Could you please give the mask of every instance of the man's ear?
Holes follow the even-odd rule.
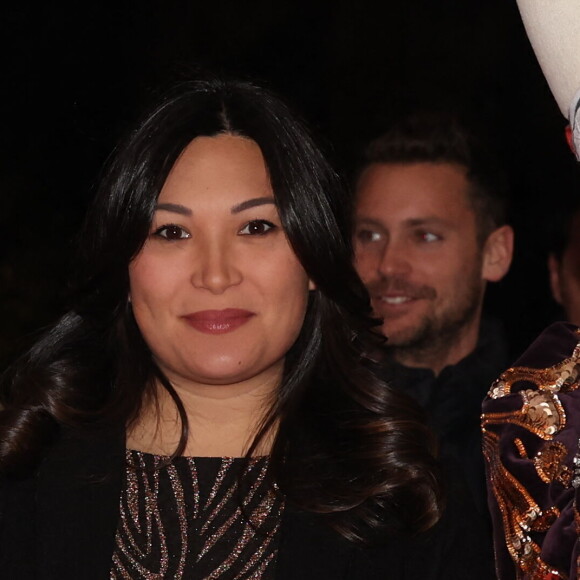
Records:
[[[493,231],[488,237],[484,244],[483,255],[482,278],[487,281],[494,282],[501,280],[507,273],[512,262],[514,241],[514,232],[511,226],[505,225]]]
[[[560,263],[556,257],[552,252],[548,258],[547,264],[549,273],[549,277],[550,285],[552,296],[557,303],[562,304],[561,288],[560,279]]]

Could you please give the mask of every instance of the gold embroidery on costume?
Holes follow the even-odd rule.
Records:
[[[523,458],[527,459],[528,457],[527,452],[523,443],[519,438],[514,439],[514,443],[518,451],[520,457]]]
[[[518,393],[521,397],[523,402],[522,407],[517,411],[511,411],[499,413],[487,413],[482,416],[482,424],[484,431],[488,424],[494,424],[511,423],[524,428],[545,440],[549,440],[564,427],[566,419],[564,410],[557,395],[549,391],[545,392],[532,390],[525,390]]]
[[[566,415],[558,394],[573,391],[580,387],[580,344],[578,342],[571,357],[551,367],[540,369],[524,367],[513,367],[504,372],[493,384],[488,395],[490,399],[499,399],[509,395],[520,398],[521,403],[508,411],[484,413],[482,417],[483,449],[488,465],[491,487],[501,515],[507,548],[518,570],[518,579],[524,574],[526,580],[567,579],[567,571],[556,570],[542,560],[540,547],[534,540],[534,533],[547,531],[561,513],[555,505],[542,510],[530,493],[506,467],[501,458],[500,439],[494,428],[508,424],[518,426],[541,440],[522,436],[514,438],[512,452],[523,460],[530,459],[540,480],[547,484],[557,484],[568,489],[573,483],[573,472],[565,463],[568,453],[565,444],[552,440],[566,425]],[[574,520],[580,531],[580,516]]]
[[[488,395],[491,399],[496,399],[504,396],[510,394],[514,384],[521,381],[528,381],[537,385],[540,390],[556,392],[566,392],[578,389],[578,377],[580,373],[580,343],[578,343],[571,357],[551,367],[539,369],[524,367],[513,367],[508,369],[493,383]]]
[[[550,483],[559,477],[563,466],[562,464],[567,454],[567,450],[563,443],[559,442],[547,442],[533,459],[533,462],[539,477],[544,483]]]

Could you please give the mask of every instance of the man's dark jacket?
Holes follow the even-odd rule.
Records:
[[[383,377],[388,383],[413,397],[426,411],[428,420],[438,438],[442,457],[451,465],[455,465],[459,471],[458,478],[464,481],[478,510],[484,517],[488,517],[484,459],[482,452],[481,421],[481,406],[493,381],[506,369],[509,363],[509,352],[501,325],[497,321],[483,319],[477,347],[472,353],[455,365],[444,368],[437,377],[429,368],[410,368],[391,362],[385,364]]]

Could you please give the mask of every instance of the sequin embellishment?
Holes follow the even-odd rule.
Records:
[[[265,457],[252,459],[242,478],[243,494],[239,490],[239,476],[245,460],[229,458],[200,458],[180,457],[168,465],[164,465],[165,458],[136,451],[127,450],[126,484],[120,500],[120,516],[110,576],[111,580],[211,579],[236,580],[264,580],[273,578],[283,503],[266,478],[268,461]]]
[[[506,548],[516,567],[516,577],[528,580],[562,580],[568,578],[568,571],[556,568],[544,560],[540,539],[561,515],[560,509],[565,505],[555,498],[571,497],[575,476],[568,447],[558,439],[568,424],[562,396],[580,389],[580,342],[570,357],[551,367],[539,369],[524,367],[514,367],[507,370],[493,384],[486,400],[482,417],[483,445],[491,488],[502,522]],[[516,465],[526,476],[527,487],[510,471],[512,465]],[[539,484],[545,484],[550,491],[534,496],[540,487],[531,480],[534,472]]]

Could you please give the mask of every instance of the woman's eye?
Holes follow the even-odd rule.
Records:
[[[356,234],[356,238],[363,243],[370,243],[380,241],[381,237],[380,233],[373,231],[364,229],[360,230]]]
[[[268,221],[264,220],[252,220],[242,228],[239,232],[239,234],[244,235],[263,235],[278,226]]]
[[[172,224],[170,225],[165,225],[155,230],[154,235],[168,240],[177,240],[190,238],[192,236],[188,232],[181,227],[177,225]]]

